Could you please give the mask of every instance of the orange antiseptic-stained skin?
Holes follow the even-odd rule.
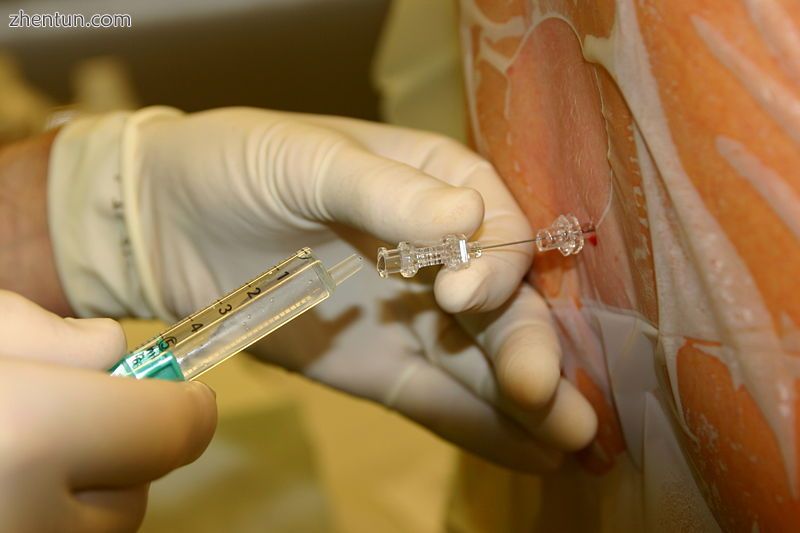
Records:
[[[530,12],[527,0],[475,0],[482,14],[494,22],[504,22],[514,17],[523,16]]]
[[[531,6],[537,4],[542,12],[553,12],[571,22],[572,26],[581,39],[589,34],[599,37],[605,37],[609,35],[614,22],[616,8],[614,0],[595,0],[590,7],[580,2],[566,2],[562,0],[543,0],[539,2],[523,2]],[[534,10],[529,8],[529,13]]]
[[[696,26],[702,24],[727,37],[742,54],[763,72],[765,79],[788,91],[794,98],[794,108],[800,107],[800,84],[794,83],[770,52],[747,13],[744,3],[727,0],[705,0],[701,2],[675,2],[671,0],[648,0],[637,12],[651,59],[652,71],[658,83],[665,112],[681,162],[711,213],[730,237],[753,277],[778,328],[785,314],[796,324],[800,323],[800,298],[788,298],[786,294],[799,294],[800,278],[797,274],[800,255],[797,237],[781,220],[775,211],[753,187],[730,186],[743,181],[716,148],[717,137],[723,136],[744,144],[751,154],[782,177],[795,194],[800,194],[800,178],[798,148],[800,141],[800,111],[794,110],[793,123],[797,138],[793,139],[718,58],[697,31]],[[671,80],[703,79],[703,84],[674,84]],[[800,3],[794,3],[794,19],[800,28]],[[689,61],[682,50],[693,50]]]
[[[577,457],[579,461],[586,469],[595,474],[605,473],[613,467],[615,456],[625,451],[625,445],[613,407],[609,402],[607,398],[585,371],[578,369],[575,376],[575,384],[580,391],[592,405],[597,414],[599,422],[597,436],[589,448],[578,452]]]
[[[758,524],[758,531],[800,531],[800,502],[792,495],[785,467],[774,435],[747,391],[735,386],[726,367],[716,358],[703,350],[703,345],[689,340],[678,352],[677,364],[679,389],[683,405],[684,419],[694,438],[687,440],[706,493],[723,529],[732,530],[742,529],[742,524]]]
[[[590,3],[567,0],[461,0],[467,90],[474,146],[493,162],[535,229],[548,224],[562,212],[596,223],[599,246],[588,246],[578,257],[537,256],[529,278],[550,303],[564,352],[564,371],[598,410],[600,426],[595,442],[580,454],[579,461],[595,475],[610,476],[623,453],[647,455],[648,450],[628,450],[632,433],[644,433],[641,411],[617,403],[632,400],[631,377],[620,366],[646,357],[663,377],[641,391],[659,397],[708,507],[722,529],[740,531],[800,530],[800,435],[797,416],[800,405],[800,206],[800,3],[795,0],[604,0]],[[633,342],[648,330],[658,335],[659,343]]]
[[[477,102],[478,122],[494,162],[506,180],[534,227],[547,226],[559,213],[570,212],[584,220],[598,220],[606,209],[610,197],[611,171],[607,158],[606,134],[594,67],[581,60],[579,44],[570,28],[559,20],[549,20],[544,22],[520,44],[515,60],[503,74],[484,61],[476,65],[481,78]],[[618,234],[601,231],[599,237],[605,245],[594,252],[604,272],[604,283],[596,285],[600,291],[608,291],[609,302],[625,307],[631,307],[629,296],[633,291],[619,288],[630,277],[612,275],[628,270],[631,266],[621,263],[611,270],[608,265],[625,260]],[[572,260],[549,257],[538,262],[534,276],[544,292],[553,293],[552,286],[559,287],[566,268],[549,268],[552,261],[568,266]],[[508,92],[507,101],[480,95],[501,92]],[[527,120],[505,120],[507,105],[511,114]],[[570,55],[556,61],[565,47]],[[563,176],[558,183],[547,178],[554,175]],[[534,61],[544,57],[554,61]],[[520,68],[531,64],[540,68]]]
[[[648,226],[646,222],[647,212],[646,201],[642,191],[642,181],[637,159],[637,152],[633,137],[633,118],[619,90],[606,71],[598,69],[597,74],[599,89],[603,103],[603,114],[608,135],[608,157],[613,175],[614,201],[613,208],[618,211],[619,219],[626,222],[618,226],[624,249],[633,252],[627,254],[630,263],[630,270],[633,293],[637,295],[637,310],[652,323],[658,323],[654,267]],[[598,270],[608,267],[609,262],[600,257],[602,263],[593,267]]]
[[[610,216],[613,220],[620,206],[611,199],[612,165],[607,158],[608,146],[603,105],[600,95],[597,68],[583,61],[579,42],[573,30],[561,20],[549,19],[523,35],[487,42],[486,46],[498,51],[497,43],[519,42],[513,54],[503,47],[504,56],[515,59],[501,70],[488,61],[475,60],[475,72],[480,81],[475,90],[475,112],[483,146],[478,146],[491,158],[535,228],[547,225],[560,213],[572,213],[584,220],[599,220],[612,201]],[[627,257],[624,237],[619,231],[607,231],[613,226],[611,221],[598,229],[598,239],[604,245],[585,252],[593,266],[587,274],[602,281],[582,288],[602,292],[609,303],[618,307],[633,308],[636,292],[632,272],[635,266]],[[539,290],[551,299],[564,298],[580,301],[581,287],[573,258],[564,258],[556,254],[537,257],[531,279]],[[473,53],[485,39],[479,28],[472,28]],[[651,291],[643,313],[651,317],[656,313]],[[617,109],[614,126],[625,128],[624,120],[630,116]],[[648,276],[647,286],[652,286],[652,267],[636,269],[637,274]],[[619,424],[611,424],[603,430],[616,431]],[[597,460],[613,463],[613,455]],[[580,322],[584,318],[575,315],[572,322]],[[627,152],[616,159],[628,157]]]

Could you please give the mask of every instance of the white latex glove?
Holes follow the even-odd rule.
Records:
[[[144,516],[149,482],[197,458],[210,441],[216,421],[215,401],[209,388],[197,383],[140,382],[134,379],[116,378],[86,368],[107,369],[125,352],[125,339],[118,324],[108,319],[64,320],[14,293],[0,290],[0,530],[18,533],[48,531],[104,532],[136,530]]]
[[[243,109],[226,109],[185,116],[162,107],[127,115],[122,114],[74,123],[58,136],[51,159],[51,219],[58,265],[70,301],[81,314],[153,313],[170,320],[186,315],[304,246],[310,246],[330,265],[358,249],[371,261],[380,243],[371,234],[394,245],[400,240],[432,240],[450,232],[474,235],[487,242],[514,241],[530,237],[529,224],[490,165],[472,152],[444,137],[354,120]],[[532,289],[519,283],[531,262],[531,247],[519,246],[488,253],[464,271],[438,273],[432,293],[428,274],[412,280],[381,280],[371,268],[346,283],[330,301],[255,347],[260,356],[340,389],[382,403],[423,424],[444,437],[501,464],[530,471],[552,467],[560,461],[558,450],[573,450],[588,444],[597,424],[590,406],[560,374],[560,352],[545,303]]]

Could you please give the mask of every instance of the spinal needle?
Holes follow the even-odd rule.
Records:
[[[559,215],[549,227],[538,230],[535,238],[511,242],[492,244],[483,244],[479,242],[468,242],[464,235],[452,234],[445,235],[438,244],[422,246],[403,241],[394,249],[380,248],[378,252],[377,269],[381,277],[386,278],[392,274],[399,273],[404,277],[412,277],[422,268],[441,264],[447,270],[458,270],[468,267],[472,259],[479,258],[485,250],[534,242],[539,252],[558,250],[565,256],[574,255],[581,251],[586,240],[596,244],[596,233],[592,222],[581,224],[573,214]]]

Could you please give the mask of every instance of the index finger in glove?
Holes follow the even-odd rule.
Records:
[[[491,362],[499,388],[503,394],[500,400],[503,409],[545,442],[561,450],[577,450],[585,446],[594,435],[597,427],[597,418],[591,406],[570,383],[561,377],[560,370],[561,352],[546,303],[531,287],[524,284],[502,309],[482,315],[458,315],[457,319],[463,328],[474,338]]]
[[[486,160],[459,143],[444,136],[346,118],[310,116],[303,115],[303,120],[336,130],[352,138],[375,154],[416,168],[448,184],[475,189],[481,194],[485,207],[485,217],[479,231],[474,237],[486,243],[500,243],[531,239],[532,232],[529,222],[494,169]],[[507,300],[529,268],[533,252],[531,244],[493,250],[471,265],[469,269],[454,272],[442,271],[436,279],[435,292],[438,303],[448,312],[488,310],[496,308]],[[423,237],[411,233],[409,228],[404,240],[417,240]]]
[[[480,225],[484,214],[482,197],[473,189],[448,185],[410,166],[372,154],[355,143],[345,141],[332,149],[328,161],[320,171],[321,183],[316,200],[321,218],[341,222],[365,231],[390,242],[412,239],[417,240],[432,240],[448,233],[473,234]]]
[[[126,344],[124,334],[120,325],[111,319],[100,318],[88,319],[63,319],[18,294],[7,291],[0,291],[0,356],[6,357],[57,363],[70,366],[102,369],[111,367],[125,352]]]
[[[20,417],[16,427],[25,428],[17,438],[30,440],[27,447],[34,449],[44,447],[49,459],[63,468],[74,489],[127,487],[149,482],[196,459],[208,445],[216,424],[216,405],[211,389],[200,383],[181,383],[113,377],[83,370],[7,361],[3,365],[4,379],[0,379],[0,397],[7,401],[27,398],[14,416]]]
[[[546,302],[528,284],[522,284],[509,301],[501,308],[489,313],[456,315],[458,322],[476,341],[490,359],[500,390],[523,409],[539,409],[549,402],[555,393],[560,377],[561,350]]]

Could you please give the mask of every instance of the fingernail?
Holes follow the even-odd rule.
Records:
[[[200,381],[193,381],[189,383],[192,385],[190,386],[200,387],[207,391],[211,393],[216,400],[217,395],[214,389],[209,386],[205,383]]]

